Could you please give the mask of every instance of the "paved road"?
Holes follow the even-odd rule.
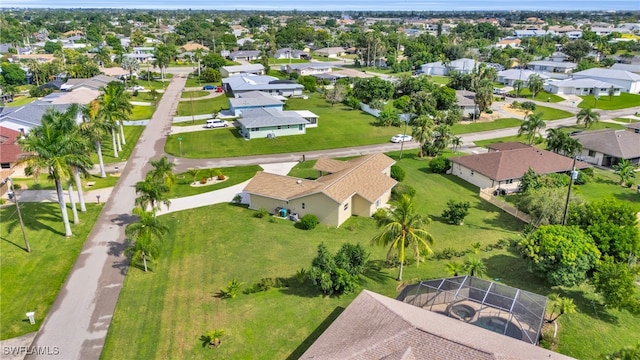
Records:
[[[170,127],[175,108],[186,80],[180,77],[174,77],[167,89],[153,116],[153,126],[146,127],[135,148],[109,201],[105,206],[59,294],[35,339],[33,346],[54,348],[58,347],[59,355],[26,356],[27,359],[99,359],[128,265],[122,254],[124,247],[124,227],[132,221],[131,210],[134,206],[135,193],[134,189],[135,183],[143,179],[150,167],[148,163],[150,159],[158,158],[163,152],[166,134]]]

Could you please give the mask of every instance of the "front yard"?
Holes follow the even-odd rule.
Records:
[[[187,101],[182,101],[178,104],[176,116],[189,116],[194,115],[209,114],[220,111],[220,110],[229,109],[228,98],[223,94],[217,97],[199,100]]]
[[[122,151],[119,151],[119,157],[117,158],[113,156],[113,150],[111,134],[105,136],[102,143],[102,148],[103,160],[105,164],[120,162],[127,160],[145,127],[143,126],[124,126],[124,131],[126,144],[122,145]],[[94,151],[91,155],[91,159],[94,164],[98,164],[98,156]]]
[[[592,96],[580,96],[583,100],[577,107],[584,108],[594,108],[604,110],[614,110],[640,106],[640,95],[632,94],[624,92],[618,96],[614,96],[610,98],[609,96],[602,96],[597,100]]]

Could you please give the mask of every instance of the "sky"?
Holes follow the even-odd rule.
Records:
[[[80,0],[0,0],[0,8],[18,7],[23,8],[113,8],[136,9],[188,9],[227,10],[315,10],[336,11],[361,10],[426,11],[449,11],[453,10],[466,11],[491,10],[570,10],[574,11],[587,10],[640,10],[640,0],[537,0],[533,1],[525,0],[452,0],[418,1],[414,0],[402,1],[376,0],[242,0],[229,1],[209,0],[191,0],[184,2],[176,0],[110,0],[95,2]]]

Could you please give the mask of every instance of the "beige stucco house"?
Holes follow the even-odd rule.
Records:
[[[301,217],[307,214],[315,214],[321,223],[338,227],[352,215],[369,217],[389,201],[392,188],[398,183],[390,177],[390,168],[396,162],[382,153],[377,153],[346,161],[335,160],[326,158],[319,159],[314,167],[321,175],[317,180],[311,180],[260,172],[248,183],[244,190],[249,200],[249,209],[266,209],[271,213],[276,213],[282,208],[287,209],[287,213],[294,213]]]

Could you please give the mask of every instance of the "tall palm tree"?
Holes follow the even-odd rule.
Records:
[[[535,98],[538,93],[543,90],[544,82],[544,81],[541,76],[540,76],[536,74],[535,75],[531,75],[528,80],[528,87],[531,92],[532,96],[532,99]]]
[[[424,154],[423,149],[425,143],[431,141],[433,137],[434,122],[429,116],[425,115],[416,118],[411,121],[412,129],[412,135],[415,140],[420,143],[419,153],[419,157],[423,158]]]
[[[566,132],[558,128],[546,130],[547,134],[546,139],[547,146],[547,150],[557,153],[562,154],[569,156],[573,156],[582,150],[582,146],[578,140],[570,137]]]
[[[41,126],[33,128],[26,136],[19,141],[22,151],[29,154],[20,161],[26,165],[24,173],[37,177],[43,172],[47,172],[50,179],[54,181],[65,230],[65,236],[72,236],[72,233],[66,208],[66,202],[63,193],[62,186],[62,182],[70,178],[71,176],[69,164],[77,163],[79,164],[83,162],[86,155],[77,151],[79,146],[77,137],[71,135],[61,131],[52,123],[45,121]]]
[[[584,123],[585,128],[590,128],[593,124],[597,124],[599,122],[600,118],[600,113],[596,112],[591,108],[585,108],[581,110],[580,110],[576,116],[577,122],[577,124]]]
[[[482,277],[486,274],[487,270],[486,266],[480,259],[476,258],[467,258],[464,262],[464,270],[469,273],[469,275],[477,277]]]
[[[109,121],[107,122],[115,122],[118,124],[120,137],[116,139],[118,142],[118,150],[122,150],[120,144],[121,139],[122,144],[126,144],[123,127],[123,121],[128,120],[133,108],[130,102],[130,94],[126,92],[125,88],[123,83],[113,81],[107,84],[107,85],[103,90],[104,92],[101,99],[100,108],[103,113],[103,117]]]
[[[158,248],[155,240],[162,240],[163,235],[167,233],[168,227],[156,218],[154,211],[148,211],[138,208],[134,208],[133,213],[139,217],[138,221],[128,225],[124,231],[131,246],[127,250],[127,254],[131,256],[133,263],[142,260],[145,273],[147,270],[147,258],[157,258]]]
[[[170,202],[166,194],[168,190],[167,186],[162,183],[156,182],[151,176],[147,176],[144,181],[138,182],[135,186],[136,193],[140,195],[135,200],[135,204],[146,211],[150,207],[154,210],[159,209],[161,203],[165,204],[168,208],[170,206]]]
[[[106,176],[102,152],[102,142],[104,137],[109,129],[109,127],[105,121],[99,115],[99,102],[94,100],[87,106],[82,107],[82,113],[83,121],[80,125],[80,132],[88,139],[94,143],[98,157],[101,175],[104,179]]]
[[[168,189],[171,189],[175,183],[176,177],[173,171],[175,164],[171,162],[170,163],[165,155],[161,159],[150,162],[153,168],[149,173],[153,179],[157,182],[164,184]]]
[[[433,253],[430,245],[434,243],[434,238],[426,229],[427,224],[430,222],[429,218],[417,214],[414,201],[410,196],[405,194],[398,200],[393,202],[394,209],[386,212],[385,216],[381,217],[377,219],[377,225],[381,228],[381,232],[372,238],[371,242],[376,245],[389,247],[387,256],[389,257],[395,252],[397,254],[400,265],[397,281],[401,281],[405,259],[405,249],[412,246],[417,264],[419,265],[421,253]]]
[[[539,130],[546,128],[546,123],[542,119],[542,113],[533,113],[528,115],[527,115],[525,120],[520,127],[518,131],[518,137],[526,133],[527,140],[529,145],[533,144],[535,138],[538,134]]]
[[[120,65],[123,69],[129,72],[129,77],[130,81],[133,77],[133,72],[137,72],[139,69],[139,62],[134,58],[128,57],[124,57]],[[125,76],[125,81],[124,83],[126,89],[126,80],[127,78]]]

